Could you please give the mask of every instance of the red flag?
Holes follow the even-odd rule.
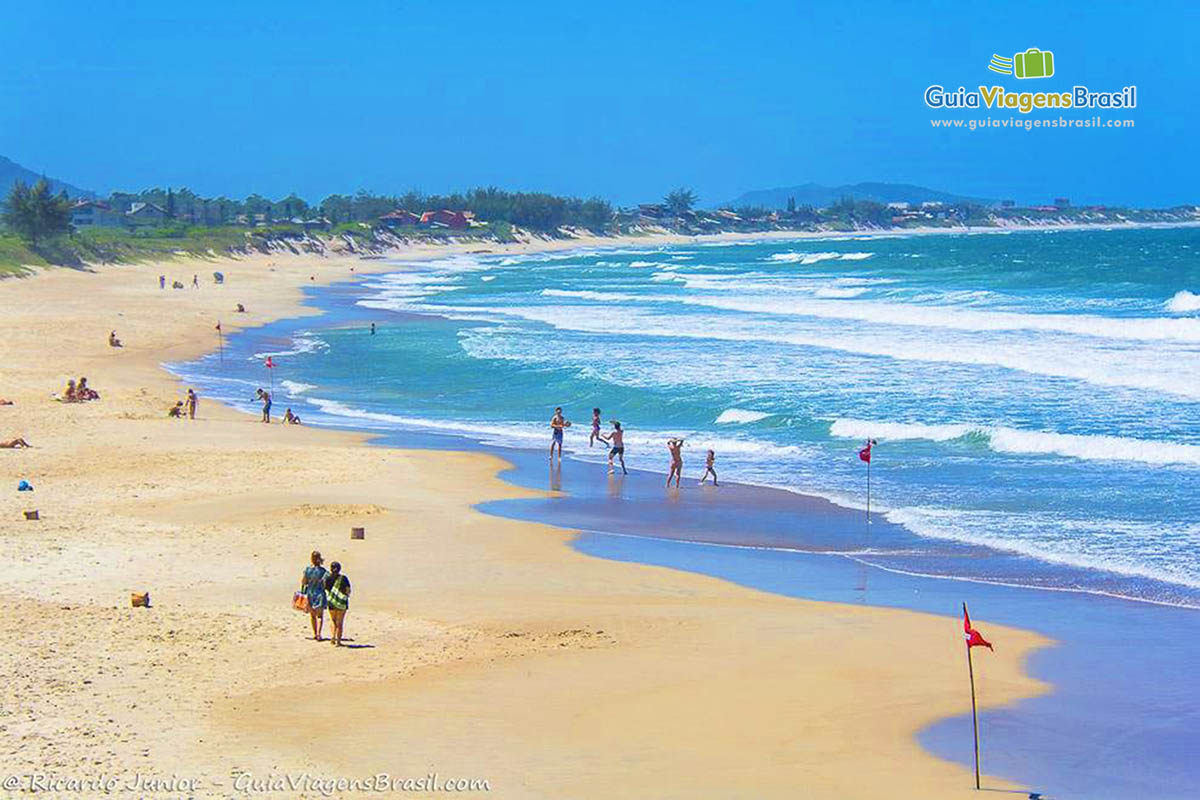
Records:
[[[967,610],[966,603],[963,604],[964,622],[964,636],[968,649],[977,646],[985,646],[990,650],[994,650],[992,644],[983,638],[983,636],[976,630],[972,628]]]
[[[267,356],[265,363],[266,368],[274,368],[275,366],[271,356]]]
[[[867,440],[866,446],[858,451],[858,455],[861,460],[869,464],[871,460],[871,447],[875,444],[875,440]]]

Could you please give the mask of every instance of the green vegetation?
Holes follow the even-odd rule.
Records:
[[[555,237],[583,230],[602,235],[644,236],[659,230],[698,234],[726,231],[841,231],[1047,223],[1195,222],[1200,212],[1192,206],[1162,210],[1086,207],[997,208],[966,200],[951,203],[891,204],[843,197],[826,208],[797,206],[794,197],[786,197],[786,209],[749,205],[712,211],[695,209],[697,194],[684,186],[668,193],[660,203],[619,210],[601,198],[582,199],[535,192],[510,192],[490,186],[446,195],[428,195],[414,191],[401,195],[380,195],[362,191],[352,195],[330,195],[314,206],[293,193],[276,201],[254,193],[242,200],[202,197],[185,188],[154,188],[135,193],[115,192],[90,210],[87,223],[72,231],[70,199],[63,193],[53,194],[44,179],[30,187],[18,182],[4,201],[0,222],[0,275],[20,273],[23,266],[66,265],[157,260],[179,256],[213,256],[283,248],[321,250],[341,239],[360,252],[379,252],[396,245],[396,235],[407,239],[512,242],[525,233]],[[426,211],[448,212],[433,223],[417,221]],[[383,219],[394,210],[409,213]]]
[[[669,212],[676,216],[681,216],[692,209],[695,205],[698,199],[697,195],[690,189],[682,187],[667,194],[664,198],[664,204]]]
[[[46,179],[42,178],[31,187],[20,181],[15,182],[5,202],[2,219],[6,227],[13,231],[34,250],[42,243],[48,239],[68,233],[70,229],[70,202],[65,192],[54,195]]]

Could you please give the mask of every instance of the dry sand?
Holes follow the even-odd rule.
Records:
[[[301,313],[301,288],[387,267],[383,262],[305,256],[57,270],[0,282],[0,398],[0,439],[23,435],[31,450],[0,450],[0,537],[6,557],[0,674],[5,676],[0,721],[0,777],[40,772],[73,779],[143,775],[194,780],[194,796],[242,796],[274,779],[275,796],[321,796],[300,774],[326,779],[395,776],[486,779],[501,798],[974,797],[971,771],[925,754],[913,735],[935,719],[969,711],[960,623],[955,618],[776,597],[701,576],[591,558],[569,549],[570,532],[478,514],[476,502],[525,494],[494,477],[502,462],[480,454],[396,450],[364,446],[365,436],[301,427],[259,424],[255,416],[202,399],[196,421],[169,420],[165,411],[185,389],[159,365],[213,349],[218,318],[226,331]],[[290,596],[314,547],[342,562],[354,585],[345,650],[310,640],[307,618],[290,610]],[[976,659],[981,704],[987,708],[1046,690],[1022,672],[1023,661],[1046,640],[979,620],[979,626],[1003,647]],[[59,404],[50,395],[81,374],[103,397],[89,404]],[[159,273],[188,283],[199,272],[201,289],[158,290]],[[150,591],[151,610],[129,607],[132,591]],[[350,526],[366,526],[365,541],[349,541]],[[122,350],[107,347],[112,328],[125,341]],[[15,492],[20,477],[35,485],[33,494]],[[43,519],[24,522],[22,512],[35,507]],[[226,286],[213,285],[212,270],[225,272]]]

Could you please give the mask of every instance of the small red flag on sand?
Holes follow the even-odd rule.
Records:
[[[978,646],[985,646],[990,650],[994,650],[992,644],[983,638],[981,634],[976,630],[972,628],[965,603],[963,608],[964,616],[964,636],[968,648]]]
[[[874,440],[868,440],[866,446],[858,451],[858,455],[861,460],[869,464],[871,460],[871,449],[874,443]]]
[[[266,368],[274,368],[275,366],[271,356],[267,356],[265,363]]]

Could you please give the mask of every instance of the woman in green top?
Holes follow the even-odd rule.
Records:
[[[330,564],[330,572],[325,578],[326,599],[334,629],[332,639],[334,646],[341,646],[344,627],[344,618],[347,611],[351,586],[349,580],[341,571],[341,564],[335,561]]]

